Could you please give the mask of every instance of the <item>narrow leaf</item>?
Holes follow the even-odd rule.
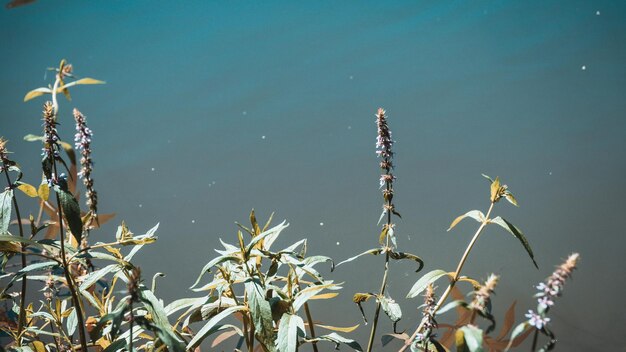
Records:
[[[483,331],[477,327],[473,325],[466,325],[460,328],[460,330],[463,331],[466,344],[470,352],[483,352],[482,343],[483,345]]]
[[[489,221],[496,224],[500,226],[506,230],[519,240],[530,257],[535,267],[538,268],[538,266],[534,258],[533,252],[527,240],[519,228],[505,220],[499,216]]]
[[[48,88],[42,87],[29,91],[24,98],[24,102],[26,102],[37,97],[48,93],[49,94],[53,92]]]
[[[57,193],[59,197],[64,216],[69,226],[71,232],[77,242],[77,243],[81,243],[82,233],[82,220],[80,216],[80,209],[79,205],[77,201],[72,194],[68,192],[61,189],[57,189]]]
[[[13,190],[9,189],[0,194],[0,234],[4,234],[8,232],[11,217],[12,205]]]
[[[413,298],[419,295],[429,284],[434,282],[441,277],[447,275],[447,272],[437,269],[427,273],[418,280],[413,286],[407,295],[407,298]]]
[[[335,268],[338,267],[343,264],[346,263],[350,262],[360,257],[368,254],[377,255],[381,253],[383,251],[379,248],[375,248],[366,251],[353,257],[352,257],[341,262],[336,265]]]
[[[299,316],[286,313],[281,316],[276,342],[276,346],[280,352],[296,352],[298,345],[298,336],[304,336],[305,329],[303,320]]]
[[[449,228],[447,231],[449,231],[453,228],[462,220],[466,217],[470,217],[474,219],[479,222],[483,222],[485,218],[484,214],[481,211],[477,210],[472,210],[454,219]]]
[[[194,337],[187,345],[187,351],[196,347],[207,337],[218,330],[216,326],[218,322],[235,312],[245,310],[245,306],[236,306],[227,308],[210,319],[198,332]]]
[[[360,325],[360,324],[354,325],[356,326],[346,327],[337,327],[328,325],[316,324],[315,325],[317,326],[328,330],[341,332],[348,333],[352,332],[357,329]]]

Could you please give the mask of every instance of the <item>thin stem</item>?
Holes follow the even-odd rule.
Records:
[[[386,253],[385,260],[384,273],[381,285],[379,292],[379,298],[377,302],[373,323],[368,342],[367,352],[371,352],[372,350],[376,332],[378,320],[380,313],[381,305],[381,301],[384,296],[387,283],[388,276],[389,270],[389,249],[390,251],[389,242],[389,235],[387,232],[386,238],[385,255]],[[388,231],[391,224],[391,212],[392,206],[390,197],[386,200],[387,210],[387,220],[386,224]],[[386,182],[386,186],[387,192],[391,190],[390,181]],[[391,173],[387,169],[386,174],[388,175]]]
[[[309,326],[311,337],[313,339],[316,337],[313,320],[310,311],[309,307],[308,302],[305,302],[304,305],[306,315]],[[312,344],[314,352],[318,352],[317,344],[318,343],[314,341]]]
[[[81,346],[81,351],[87,351],[87,341],[85,332],[85,328],[83,320],[83,314],[80,301],[76,291],[75,284],[71,275],[69,266],[66,258],[65,241],[63,222],[63,214],[60,199],[58,193],[56,194],[57,210],[60,223],[59,229],[60,233],[61,257],[63,265],[65,277],[69,288],[74,306],[76,310],[78,323]],[[55,175],[58,175],[56,162],[53,158],[53,166]],[[53,155],[55,154],[51,153],[49,154]]]
[[[489,222],[489,217],[496,203],[492,202],[484,219],[471,240],[461,258],[453,277],[445,291],[435,306],[432,313],[434,316],[443,304],[460,278],[461,271],[468,257],[470,252],[478,239],[483,230]],[[406,340],[399,352],[406,350],[411,344],[423,327],[425,322],[423,320],[418,327],[408,340]]]
[[[129,352],[132,352],[133,350],[133,325],[134,321],[132,300],[131,299],[130,306],[130,320],[129,325],[130,323],[129,338]]]
[[[27,286],[27,278],[25,273],[22,279],[20,308],[18,320],[18,336],[20,336],[24,328],[25,320],[26,322],[25,311],[26,296]],[[18,204],[14,192],[12,196],[13,206],[16,213],[18,225],[19,233],[20,237],[24,238],[23,230],[22,225],[22,219],[19,210]],[[26,265],[26,255],[24,252],[26,248],[26,243],[21,243],[21,260],[22,270]],[[3,162],[4,171],[9,188],[13,188],[13,185],[8,174],[8,169],[7,165]]]
[[[535,329],[534,336],[533,335],[533,340],[531,348],[531,352],[534,352],[536,350],[536,346],[538,341],[538,334],[539,330],[537,329]]]

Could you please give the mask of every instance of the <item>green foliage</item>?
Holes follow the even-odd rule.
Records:
[[[272,227],[272,216],[261,226],[254,211],[249,214],[249,225],[238,224],[233,244],[220,240],[222,246],[204,266],[187,292],[195,297],[178,298],[167,304],[156,296],[154,278],[151,289],[146,286],[134,259],[144,246],[155,243],[158,224],[141,235],[134,235],[123,220],[113,236],[98,236],[103,242],[89,243],[90,234],[114,214],[98,214],[96,227],[92,223],[94,213],[80,209],[76,152],[71,145],[51,133],[59,124],[57,95],[62,94],[69,100],[71,87],[105,83],[91,78],[76,78],[70,65],[63,59],[55,71],[54,84],[30,90],[24,97],[25,102],[43,95],[52,99],[43,108],[48,114],[43,135],[31,134],[24,136],[25,141],[44,143],[44,157],[41,162],[42,181],[37,187],[22,181],[23,175],[16,162],[9,159],[5,140],[0,140],[1,173],[6,179],[6,187],[0,195],[0,248],[2,252],[0,277],[4,284],[0,296],[11,309],[3,315],[2,331],[12,340],[2,351],[57,352],[68,350],[125,351],[192,351],[210,344],[212,350],[235,336],[238,351],[296,352],[306,343],[316,352],[320,346],[364,350],[358,342],[337,333],[351,333],[360,326],[341,327],[326,325],[313,319],[309,303],[314,300],[330,300],[337,296],[342,284],[324,278],[318,267],[327,264],[331,270],[370,255],[384,257],[384,273],[379,292],[354,293],[353,300],[367,322],[363,306],[368,301],[377,303],[367,350],[373,350],[380,311],[393,323],[393,333],[382,334],[383,347],[396,338],[404,342],[400,350],[423,351],[499,351],[517,347],[534,332],[533,350],[544,351],[553,349],[556,339],[549,327],[547,314],[553,298],[560,295],[564,278],[569,276],[579,255],[573,255],[545,285],[551,289],[538,293],[539,305],[536,312],[530,311],[527,319],[515,327],[515,302],[506,312],[498,334],[492,337],[496,322],[489,297],[498,278],[483,285],[461,272],[484,228],[492,223],[502,227],[519,241],[536,267],[536,261],[528,240],[519,228],[500,216],[491,216],[495,206],[503,198],[517,207],[517,201],[506,185],[483,174],[490,181],[488,211],[471,210],[451,221],[448,232],[466,217],[477,220],[478,227],[454,271],[432,270],[418,277],[406,296],[412,299],[424,294],[423,320],[408,322],[408,326],[419,325],[412,335],[395,330],[403,316],[401,306],[386,292],[391,261],[409,260],[420,271],[425,263],[419,256],[399,250],[392,215],[399,215],[393,203],[392,144],[384,110],[377,111],[382,175],[380,180],[383,198],[382,228],[377,233],[378,246],[343,260],[335,267],[332,258],[322,255],[307,256],[307,239],[301,239],[282,249],[272,246],[289,225],[284,221]],[[20,217],[18,197],[36,197],[40,208],[30,212],[40,216]],[[448,278],[438,299],[435,284],[443,277]],[[29,282],[44,283],[40,294],[28,286]],[[459,286],[465,282],[471,284],[472,291],[464,295]],[[539,334],[548,340],[542,347],[537,347]],[[328,334],[317,335],[315,328],[334,331]],[[438,325],[439,319],[446,319],[450,323]],[[67,177],[61,176],[59,170],[66,170]]]

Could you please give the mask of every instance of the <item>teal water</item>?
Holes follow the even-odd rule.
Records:
[[[374,114],[379,105],[387,109],[396,144],[396,206],[403,216],[397,227],[400,248],[424,257],[427,269],[453,270],[476,225],[467,222],[446,233],[450,221],[468,210],[488,207],[488,185],[479,174],[500,175],[517,197],[521,208],[500,205],[499,213],[523,229],[534,249],[541,270],[535,270],[520,245],[507,234],[488,228],[466,265],[465,274],[484,279],[491,271],[502,275],[494,313],[500,320],[512,298],[517,300],[518,321],[533,304],[534,285],[551,273],[553,266],[575,250],[582,254],[580,267],[551,314],[559,351],[623,350],[626,312],[621,301],[625,288],[624,253],[626,242],[621,232],[626,194],[626,119],[626,4],[614,1],[502,2],[302,2],[106,1],[72,2],[41,0],[27,6],[0,10],[1,61],[0,134],[8,138],[31,183],[38,183],[39,145],[21,141],[23,134],[40,132],[40,100],[22,104],[24,93],[45,83],[44,70],[65,58],[74,65],[77,74],[106,80],[107,85],[75,88],[72,102],[62,101],[61,118],[66,139],[72,139],[71,108],[75,106],[85,114],[94,133],[95,180],[102,212],[117,212],[116,223],[124,219],[136,234],[160,222],[159,240],[137,258],[147,277],[159,270],[169,275],[160,281],[158,293],[166,299],[193,295],[187,289],[222,238],[234,243],[235,221],[244,222],[253,207],[263,219],[276,210],[276,219],[292,223],[281,239],[285,245],[307,236],[310,253],[327,254],[339,260],[377,245],[377,221],[382,201],[378,188]],[[343,292],[331,305],[314,305],[315,319],[342,326],[360,323],[360,312],[351,302],[352,293],[378,290],[383,259],[373,256],[327,275],[346,284]],[[389,293],[401,302],[405,316],[398,328],[414,330],[419,302],[401,299],[417,279],[410,264],[393,265]],[[354,335],[365,345],[368,327],[363,327]],[[96,236],[113,237],[113,224]]]

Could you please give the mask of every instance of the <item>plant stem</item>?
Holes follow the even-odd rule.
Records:
[[[81,347],[81,351],[87,352],[87,342],[81,306],[81,302],[76,291],[75,284],[71,275],[69,266],[67,261],[65,247],[65,240],[63,222],[63,214],[60,199],[58,193],[56,193],[57,209],[59,221],[61,256],[65,276],[67,283],[77,315],[78,325]],[[53,165],[55,177],[58,177],[56,161],[53,158]],[[54,153],[50,153],[50,155],[54,155]]]
[[[133,324],[134,320],[133,313],[133,308],[132,301],[131,299],[130,306],[130,321],[129,340],[129,352],[132,352],[133,350]]]
[[[531,352],[533,352],[535,351],[538,340],[538,334],[539,330],[537,329],[535,329],[533,340],[531,348]]]
[[[25,323],[26,319],[25,314],[25,308],[27,285],[27,276],[25,273],[22,279],[20,308],[18,320],[18,336],[20,336],[24,328]],[[22,219],[19,210],[18,204],[14,192],[12,198],[13,204],[16,214],[18,224],[19,234],[21,238],[24,238],[23,230],[22,225]],[[26,243],[21,243],[21,260],[22,270],[26,265],[26,254],[24,253],[26,248]],[[8,174],[8,169],[7,165],[3,162],[4,171],[9,188],[13,188],[10,178]]]
[[[379,292],[379,298],[377,302],[373,323],[369,338],[367,352],[371,352],[372,350],[376,332],[378,319],[380,314],[381,305],[381,301],[384,296],[385,291],[388,277],[389,269],[389,253],[390,249],[389,244],[389,232],[386,236],[385,255],[386,253],[385,260],[384,273],[381,285]],[[387,212],[387,221],[385,226],[387,226],[387,230],[388,232],[391,225],[391,205],[391,199],[388,198],[386,202],[388,207]],[[386,188],[388,191],[391,190],[390,184],[388,181],[386,184]],[[389,174],[389,170],[385,173]]]
[[[496,203],[492,202],[484,219],[471,240],[462,256],[452,279],[449,285],[435,306],[432,313],[434,316],[441,307],[451,292],[455,285],[459,280],[462,269],[468,257],[471,250],[477,241],[483,230],[489,222],[489,217],[495,204]],[[401,352],[411,345],[412,342],[423,327],[425,321],[422,321],[418,327],[408,340],[405,341],[405,343],[399,351]]]
[[[305,311],[307,318],[308,323],[311,336],[314,339],[316,337],[313,320],[311,315],[309,307],[308,302],[305,302],[304,305]],[[312,344],[314,352],[318,352],[318,350],[316,342],[312,342]]]

